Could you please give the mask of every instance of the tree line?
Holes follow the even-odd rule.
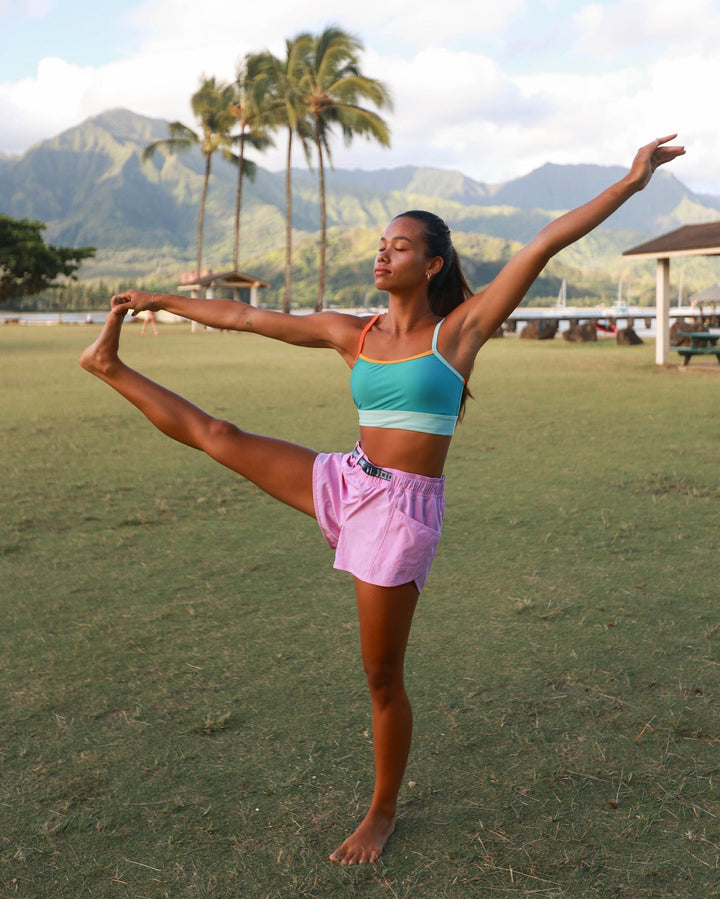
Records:
[[[77,279],[75,274],[84,259],[94,256],[96,248],[90,247],[71,248],[46,244],[42,233],[46,226],[42,222],[28,219],[16,220],[5,214],[0,214],[0,306],[23,296],[31,296],[49,288],[61,289],[56,278]]]
[[[338,130],[347,145],[358,135],[390,146],[390,129],[377,110],[391,107],[390,93],[383,83],[362,73],[359,60],[364,47],[358,38],[333,25],[318,34],[302,33],[285,42],[285,54],[279,57],[268,51],[246,54],[238,63],[233,83],[202,75],[199,88],[191,97],[191,108],[196,120],[195,130],[176,120],[168,125],[168,137],[149,144],[142,154],[146,162],[158,152],[172,153],[200,148],[205,162],[198,220],[196,274],[201,274],[204,215],[213,157],[217,152],[237,166],[237,179],[232,269],[238,269],[243,179],[255,177],[256,165],[246,154],[247,149],[261,152],[274,145],[274,133],[284,131],[287,144],[285,186],[285,278],[283,310],[290,311],[292,254],[292,208],[291,161],[294,141],[299,141],[309,168],[313,169],[313,155],[317,164],[320,213],[319,267],[316,311],[324,307],[327,236],[325,165],[332,164],[331,143]]]

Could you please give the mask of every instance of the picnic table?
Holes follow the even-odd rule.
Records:
[[[720,338],[720,331],[712,330],[714,331],[704,330],[706,331],[682,332],[678,332],[677,337],[690,339],[690,346],[673,347],[683,358],[683,365],[687,365],[692,357],[696,355],[715,355],[720,364],[720,347],[717,342]]]

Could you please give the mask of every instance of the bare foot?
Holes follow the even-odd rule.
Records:
[[[119,313],[113,310],[107,315],[102,332],[95,342],[86,348],[81,354],[78,361],[81,366],[91,373],[101,378],[110,375],[114,367],[119,364],[118,351],[121,327],[125,313]]]
[[[388,839],[395,830],[395,818],[370,810],[355,832],[336,849],[330,856],[330,860],[345,865],[373,863],[379,858]]]

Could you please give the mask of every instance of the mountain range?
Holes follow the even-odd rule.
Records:
[[[149,143],[167,137],[167,122],[116,108],[35,145],[20,156],[0,156],[0,210],[16,218],[39,219],[47,224],[46,239],[55,244],[97,247],[97,258],[83,265],[84,277],[176,279],[179,272],[194,266],[197,219],[204,163],[198,150],[180,155],[156,154],[150,162],[142,162],[142,151]],[[446,219],[475,277],[491,276],[515,242],[525,242],[552,217],[589,199],[626,171],[614,166],[546,164],[520,178],[497,184],[480,183],[456,171],[410,166],[373,170],[327,171],[327,205],[330,242],[329,289],[340,292],[356,278],[366,279],[377,236],[390,218],[407,208],[431,208]],[[617,275],[623,249],[683,225],[720,219],[720,197],[694,194],[671,173],[660,171],[644,191],[633,198],[592,235],[562,254],[566,266]],[[271,281],[280,277],[284,242],[285,172],[269,172],[258,164],[255,182],[244,181],[240,267]],[[219,271],[230,268],[237,169],[217,154],[214,158],[205,219],[204,264]],[[298,283],[311,278],[319,219],[317,176],[313,171],[293,170],[293,227]]]

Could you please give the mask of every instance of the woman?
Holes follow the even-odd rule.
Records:
[[[669,146],[674,134],[641,147],[627,175],[588,203],[554,220],[514,256],[486,289],[471,297],[445,224],[430,213],[412,212],[394,218],[381,237],[374,268],[375,288],[389,292],[388,313],[369,319],[330,311],[299,317],[220,300],[207,301],[131,290],[114,297],[102,335],[80,356],[80,364],[130,400],[162,433],[204,452],[283,502],[317,519],[329,544],[336,549],[335,566],[354,574],[363,661],[373,709],[375,784],[369,811],[356,830],[329,857],[342,864],[371,863],[379,857],[395,825],[396,803],[410,748],[413,715],[403,682],[404,656],[414,611],[437,545],[444,508],[443,470],[454,427],[467,394],[467,383],[478,351],[517,305],[552,256],[596,227],[649,181],[655,169],[685,152],[683,147]],[[251,331],[295,345],[335,348],[351,368],[351,387],[360,417],[360,441],[351,454],[323,454],[286,442],[250,433],[215,418],[124,365],[117,354],[123,315],[163,309],[216,328]]]

